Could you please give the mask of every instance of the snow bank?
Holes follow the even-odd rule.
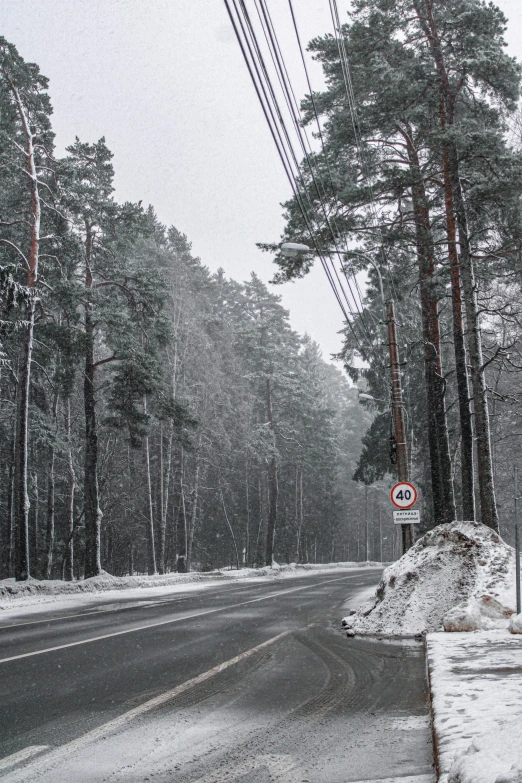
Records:
[[[139,593],[151,597],[160,591],[185,591],[189,589],[203,589],[219,583],[241,580],[274,579],[289,578],[340,570],[374,567],[382,567],[380,563],[367,563],[343,562],[326,564],[293,564],[255,569],[247,568],[236,570],[223,569],[211,572],[191,572],[184,574],[173,573],[164,575],[115,577],[107,573],[81,581],[65,582],[58,580],[48,580],[42,581],[32,578],[23,582],[17,582],[13,579],[0,580],[0,612],[14,608],[53,604],[59,599],[66,603],[75,603],[80,598],[87,600],[101,594],[126,591],[126,598],[131,595],[136,598]]]
[[[522,613],[517,615],[512,615],[509,622],[509,631],[514,634],[522,634]]]
[[[505,629],[470,633],[436,633],[427,635],[427,654],[437,757],[440,775],[438,783],[522,783],[522,645],[519,638],[512,636]]]
[[[513,548],[509,546],[490,528],[476,522],[456,522],[438,526],[416,542],[404,556],[385,570],[375,595],[357,611],[342,620],[348,634],[416,635],[442,629],[456,631],[486,629],[506,627],[515,605],[514,586],[515,557]]]

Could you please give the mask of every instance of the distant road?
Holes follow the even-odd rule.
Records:
[[[101,601],[93,607],[34,615],[0,623],[0,779],[22,781],[24,764],[54,761],[47,773],[29,767],[27,780],[69,783],[109,780],[142,781],[154,772],[154,781],[217,783],[224,781],[332,783],[416,775],[415,781],[428,780],[432,762],[423,657],[420,646],[347,639],[339,628],[343,602],[357,590],[377,583],[379,569],[361,569],[251,584],[222,584],[214,589],[135,600]],[[86,744],[88,731],[97,740]]]

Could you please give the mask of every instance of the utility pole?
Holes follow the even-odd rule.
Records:
[[[520,541],[519,534],[518,511],[518,468],[514,466],[514,500],[515,544],[516,572],[516,604],[517,614],[521,614],[521,595],[520,572]]]
[[[401,378],[394,304],[393,300],[389,300],[387,304],[387,314],[388,336],[391,375],[392,411],[396,443],[397,466],[398,472],[398,481],[409,481],[410,477],[404,417],[404,407]],[[413,544],[413,525],[401,525],[402,535],[402,545],[403,555]]]
[[[369,485],[365,484],[365,532],[366,554],[366,562],[369,562],[370,559],[369,554],[369,529],[368,506],[368,486]]]
[[[379,562],[383,562],[383,551],[382,530],[381,515],[381,511],[380,502],[379,504],[378,510],[379,514]]]

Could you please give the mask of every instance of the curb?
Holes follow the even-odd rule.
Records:
[[[431,675],[430,662],[428,652],[427,633],[424,636],[424,643],[426,667],[426,673],[428,686],[430,713],[432,738],[435,767],[436,780],[440,781],[441,773],[439,759],[439,746],[438,737],[435,728],[435,715],[433,701],[432,680]]]

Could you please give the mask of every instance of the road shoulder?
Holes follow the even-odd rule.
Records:
[[[522,767],[521,727],[522,723],[522,645],[520,636],[511,634],[506,630],[453,633],[442,632],[427,634],[427,657],[432,705],[435,743],[440,783],[516,783],[521,779]]]
[[[191,572],[184,574],[172,573],[164,575],[124,577],[115,577],[108,574],[90,579],[72,582],[31,580],[17,583],[12,579],[0,580],[0,622],[26,615],[31,615],[52,610],[61,611],[89,607],[102,601],[140,600],[210,590],[224,584],[233,584],[237,582],[244,584],[268,583],[284,579],[292,579],[348,571],[369,570],[384,567],[379,563],[347,563],[287,565],[255,569],[225,570],[207,573]]]

